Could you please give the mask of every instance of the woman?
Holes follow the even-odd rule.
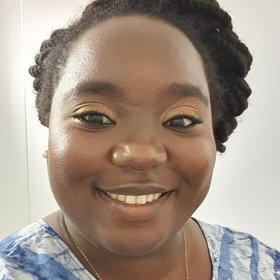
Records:
[[[193,219],[192,215],[205,198],[209,189],[217,151],[225,152],[224,143],[237,125],[236,119],[247,107],[247,99],[251,92],[244,79],[250,68],[252,58],[247,48],[232,30],[231,19],[215,1],[163,1],[101,0],[93,2],[87,6],[81,18],[66,29],[57,30],[42,45],[34,66],[30,67],[30,74],[35,77],[34,88],[37,93],[36,105],[41,123],[49,128],[49,145],[46,154],[51,188],[60,207],[59,211],[21,230],[2,241],[0,247],[1,258],[0,279],[210,279],[280,279],[280,252],[266,246],[250,235],[219,226],[210,225]]]

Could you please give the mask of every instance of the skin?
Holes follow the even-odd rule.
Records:
[[[191,279],[211,279],[211,263],[205,239],[197,224],[190,217],[205,198],[209,189],[216,156],[216,150],[212,126],[211,106],[207,81],[201,57],[189,39],[178,29],[163,21],[138,15],[132,15],[108,20],[92,28],[82,35],[72,46],[64,72],[53,98],[49,126],[49,145],[48,166],[50,182],[52,190],[61,210],[45,219],[60,235],[90,272],[93,273],[65,233],[65,224],[76,241],[92,262],[103,279],[127,279],[128,275],[134,279],[185,279],[185,266],[183,241],[180,229],[184,230],[187,236],[190,273]],[[96,188],[113,192],[136,184],[136,193],[143,186],[156,184],[173,193],[154,210],[145,214],[138,210],[127,213],[115,203],[105,199]],[[97,111],[109,117],[112,121],[101,117],[105,124],[97,125],[87,119]],[[199,119],[198,123],[190,119],[189,115]],[[175,117],[179,114],[185,117]]]

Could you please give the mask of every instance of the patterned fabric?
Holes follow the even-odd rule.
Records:
[[[7,238],[0,242],[0,280],[11,280],[15,279],[26,280],[36,279],[41,280],[62,280],[95,279],[83,266],[70,250],[67,245],[63,242],[55,231],[42,221],[38,221],[24,228],[18,232],[7,237]]]
[[[216,225],[211,225],[198,221],[199,224],[206,238],[212,261],[213,271],[213,280],[280,280],[280,252],[263,244],[254,237],[252,235]]]
[[[60,280],[95,279],[83,266],[54,230],[41,220],[24,228],[0,242],[0,280],[11,280],[15,279],[26,280],[36,279],[41,280]],[[280,252],[267,246],[260,242],[254,237],[248,234],[231,230],[231,229],[215,225],[210,225],[197,220],[205,236],[208,244],[213,266],[213,280],[280,280]]]

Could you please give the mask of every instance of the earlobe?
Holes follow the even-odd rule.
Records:
[[[42,155],[42,156],[44,159],[48,159],[48,150],[45,150]]]

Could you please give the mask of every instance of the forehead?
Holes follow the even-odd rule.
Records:
[[[57,90],[68,91],[78,86],[76,84],[93,81],[109,81],[122,87],[140,91],[149,90],[155,86],[162,87],[172,83],[178,83],[189,84],[197,87],[208,96],[208,88],[202,60],[200,55],[190,40],[184,33],[174,26],[162,20],[140,15],[130,15],[128,16],[116,17],[105,21],[91,28],[84,33],[72,44],[65,69]]]

